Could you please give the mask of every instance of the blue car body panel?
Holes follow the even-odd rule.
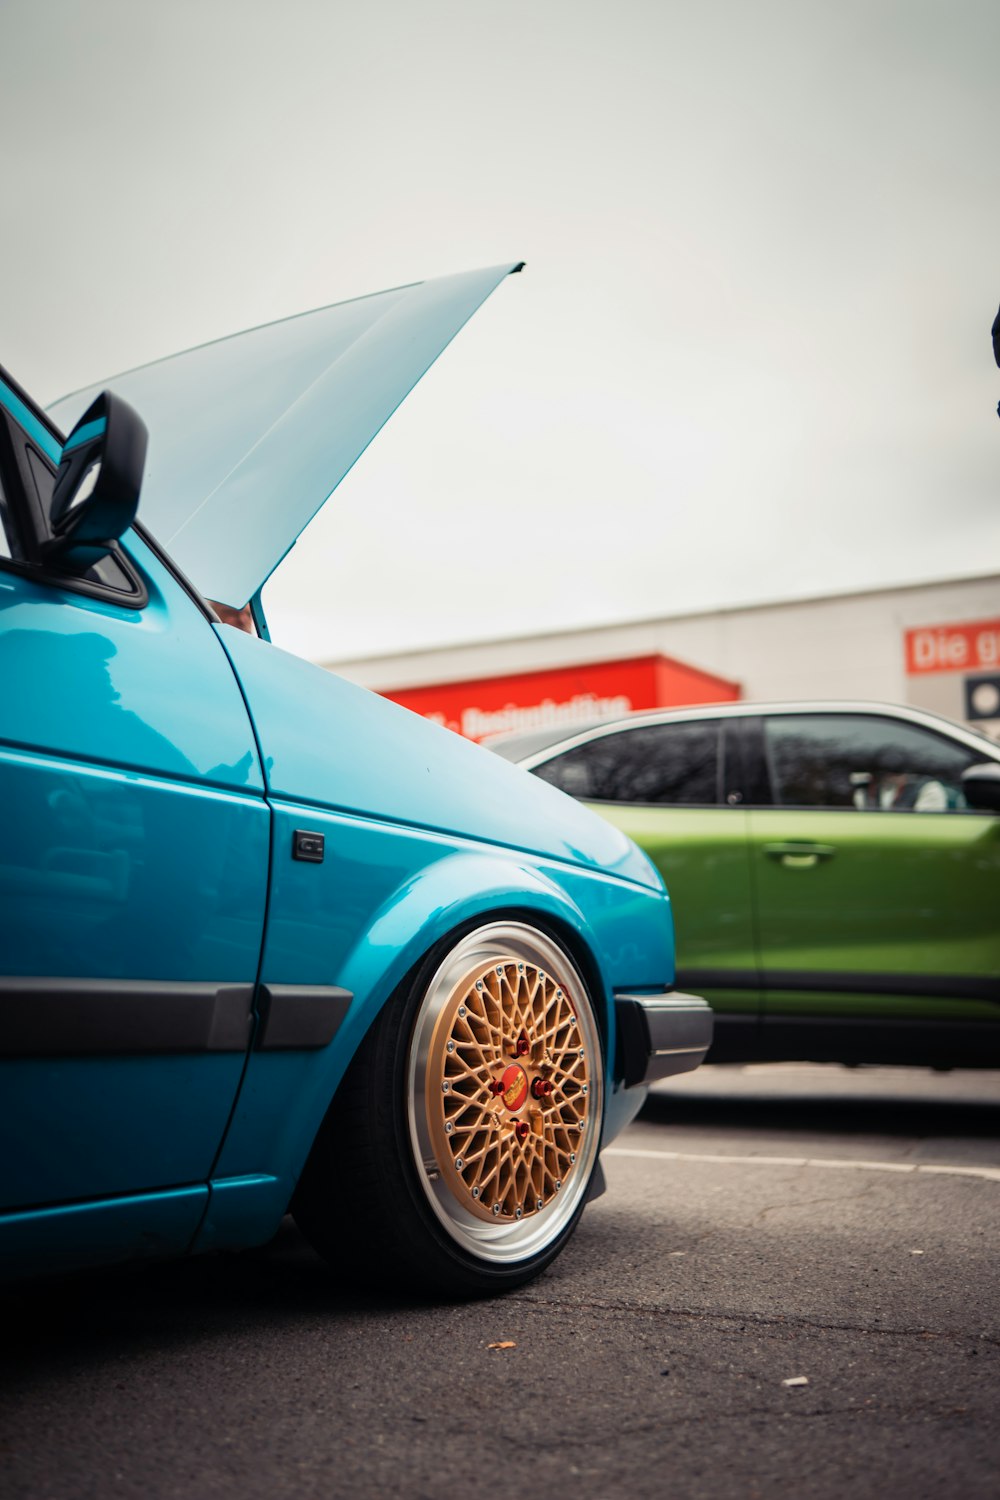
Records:
[[[268,793],[272,797],[338,809],[532,851],[601,870],[660,892],[663,885],[651,862],[620,831],[582,809],[579,803],[533,778],[526,789],[524,773],[474,744],[406,709],[318,667],[239,632],[220,630],[249,706],[265,761]]]
[[[141,610],[32,582],[20,576],[0,574],[0,610],[4,624],[0,645],[0,678],[5,686],[0,721],[5,741],[48,754],[66,753],[90,764],[142,771],[200,788],[209,785],[262,796],[265,785],[245,704],[221,643],[207,629],[203,614],[138,536],[132,534],[127,549],[143,573],[149,600]]]
[[[377,1014],[433,945],[466,924],[512,914],[553,929],[586,978],[603,1028],[606,1071],[605,1140],[614,1136],[643,1100],[616,1069],[615,994],[661,991],[674,978],[670,903],[652,864],[616,829],[538,779],[377,696],[217,622],[145,530],[130,530],[116,556],[134,588],[82,587],[13,557],[0,557],[0,792],[4,807],[0,884],[0,1269],[17,1273],[266,1241],[287,1209],[314,1139],[340,1081]],[[295,527],[306,523],[375,419],[374,372],[350,438],[332,442],[332,464],[322,476],[308,431],[324,407],[313,404],[333,367],[376,372],[393,319],[412,346],[379,387],[389,410],[507,268],[455,279],[436,294],[392,293],[382,310],[353,307],[337,356],[301,335],[318,370],[300,411],[283,406],[272,459],[309,447],[303,486]],[[216,523],[204,524],[204,501],[183,511],[176,536],[201,537],[187,559],[219,595],[239,599],[260,587],[263,553],[236,545],[232,506],[245,502],[256,519],[264,494],[284,493],[268,458],[257,497],[215,475],[223,500]],[[0,382],[0,423],[10,419],[40,465],[54,471],[62,448],[47,419],[6,380]],[[158,475],[191,476],[192,453],[167,449]],[[213,572],[228,537],[243,571]],[[301,837],[326,843],[323,861],[299,857]],[[274,564],[289,544],[286,520],[271,536]],[[244,478],[247,431],[236,424]],[[306,367],[291,342],[296,385]]]
[[[270,821],[252,728],[227,658],[205,617],[137,537],[132,547],[146,579],[149,601],[141,611],[42,585],[15,574],[0,575],[0,774],[5,826],[0,852],[2,974],[77,982],[71,998],[85,1023],[94,999],[83,981],[176,981],[175,996],[183,1002],[186,987],[205,980],[253,988],[259,966],[267,891]],[[0,1058],[0,1210],[207,1180],[240,1083],[244,1051],[109,1056],[49,1053],[45,1035],[25,1041],[26,1054]]]
[[[155,1259],[180,1255],[191,1247],[211,1196],[206,1184],[193,1187],[114,1197],[6,1215],[0,1218],[0,1275],[11,1277],[79,1270],[134,1259]]]
[[[668,900],[656,872],[634,845],[579,811],[579,805],[541,783],[528,797],[517,768],[396,705],[237,632],[221,630],[253,715],[268,782],[275,850],[261,983],[342,984],[355,999],[335,1039],[322,1053],[252,1052],[234,1118],[217,1166],[218,1178],[247,1184],[223,1203],[214,1196],[201,1239],[204,1246],[246,1242],[250,1221],[287,1201],[331,1096],[375,1015],[413,965],[438,939],[475,918],[513,909],[555,926],[589,971],[604,1008],[606,1035],[613,1038],[613,991],[645,982],[653,986],[672,973],[673,952]],[[280,858],[298,827],[323,835],[330,857],[320,866]],[[612,1136],[637,1107],[636,1095],[614,1090],[609,1045],[607,1131]],[[303,732],[302,705],[309,704],[308,732]],[[254,1173],[269,1173],[268,1181],[251,1181]]]

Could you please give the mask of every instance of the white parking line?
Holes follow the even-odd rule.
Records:
[[[614,1156],[627,1158],[761,1166],[812,1167],[913,1174],[921,1173],[971,1177],[1000,1182],[1000,1167],[986,1167],[915,1163],[898,1163],[852,1159],[735,1155],[693,1153],[618,1147],[609,1147],[602,1153],[602,1157]]]

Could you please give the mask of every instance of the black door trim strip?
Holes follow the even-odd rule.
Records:
[[[353,993],[340,987],[272,984],[268,983],[259,987],[259,1005],[261,1024],[256,1046],[260,1050],[319,1049],[329,1044],[346,1015],[353,999]]]
[[[1000,1020],[933,1020],[860,1016],[830,1017],[777,1015],[747,1022],[744,1017],[716,1013],[713,1043],[706,1060],[719,1063],[776,1062],[783,1061],[888,1064],[944,1068],[960,1067],[993,1068],[1000,1066]]]
[[[0,977],[0,1058],[243,1052],[249,1047],[253,1017],[254,984],[49,977]],[[336,1033],[350,1006],[352,993],[334,986],[260,985],[258,995],[261,1018],[258,1046],[264,1049],[316,1049],[326,1046]]]
[[[245,1052],[251,1029],[253,985],[165,981],[22,977],[0,979],[0,1057],[213,1052]]]
[[[914,996],[929,998],[986,1000],[1000,1003],[1000,976],[939,975],[859,972],[854,971],[726,969],[722,968],[685,968],[677,970],[675,982],[679,987],[696,990],[709,989],[760,991],[787,991]]]

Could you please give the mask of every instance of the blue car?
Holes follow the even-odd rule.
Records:
[[[70,397],[47,413],[0,371],[0,1186],[0,1265],[8,1276],[265,1243],[290,1210],[312,1244],[345,1275],[456,1297],[521,1285],[551,1262],[602,1183],[598,1153],[636,1113],[650,1080],[697,1066],[712,1039],[705,1002],[671,992],[675,959],[669,902],[658,873],[627,837],[559,791],[460,738],[269,643],[261,586],[391,412],[484,298],[517,266],[503,266],[365,297],[208,345]]]

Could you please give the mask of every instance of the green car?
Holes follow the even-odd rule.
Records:
[[[716,1012],[715,1038],[708,1061],[826,1061],[991,1067],[1000,1065],[1000,745],[934,714],[903,707],[862,703],[743,703],[637,715],[584,727],[509,735],[492,741],[491,748],[586,803],[632,837],[661,871],[673,900],[678,956],[677,985],[707,996]]]

